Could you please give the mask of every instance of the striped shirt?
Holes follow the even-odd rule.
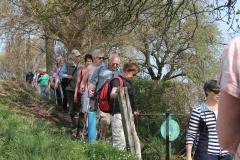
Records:
[[[186,137],[186,144],[189,145],[196,145],[196,152],[203,152],[214,155],[224,155],[229,154],[229,152],[220,148],[220,147],[216,130],[216,117],[214,112],[209,110],[206,103],[202,103],[199,107],[193,109],[192,113],[190,118],[189,125]],[[195,141],[197,138],[197,142]]]

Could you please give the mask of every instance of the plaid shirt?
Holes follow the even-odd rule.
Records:
[[[240,38],[234,38],[224,50],[223,61],[222,60],[221,70],[218,82],[222,90],[235,97],[240,98]]]

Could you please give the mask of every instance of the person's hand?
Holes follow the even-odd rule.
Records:
[[[90,88],[89,92],[89,96],[92,97],[94,96],[94,90],[91,90]]]
[[[187,159],[185,160],[192,160],[192,157],[187,157]]]
[[[68,75],[67,77],[69,80],[73,79],[73,76],[72,75]]]
[[[185,160],[192,160],[192,156],[190,155],[188,156],[187,154],[187,159]]]
[[[140,112],[139,111],[135,111],[133,112],[134,116],[139,116]]]
[[[74,97],[74,102],[78,102],[77,95],[75,92]]]
[[[84,87],[81,87],[80,89],[80,93],[83,94],[84,94],[85,90]]]

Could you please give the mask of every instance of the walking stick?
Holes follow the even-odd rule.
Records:
[[[78,120],[77,124],[77,128],[76,137],[80,137],[80,131],[83,131],[84,125],[82,122],[82,121],[84,118],[84,114],[81,109],[82,105],[81,104],[81,98],[80,99],[80,105],[79,103],[80,106]],[[81,96],[82,96],[81,94],[80,98]]]
[[[56,88],[54,88],[54,92],[55,100],[56,105],[58,105],[57,99],[57,95],[56,91],[57,93]]]

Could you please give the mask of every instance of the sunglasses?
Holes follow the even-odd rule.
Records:
[[[117,63],[112,63],[113,66],[119,66],[119,64]]]
[[[216,94],[219,94],[220,92],[220,90],[217,90],[211,89],[211,93],[212,92]]]
[[[104,57],[97,57],[99,60],[104,59]]]

